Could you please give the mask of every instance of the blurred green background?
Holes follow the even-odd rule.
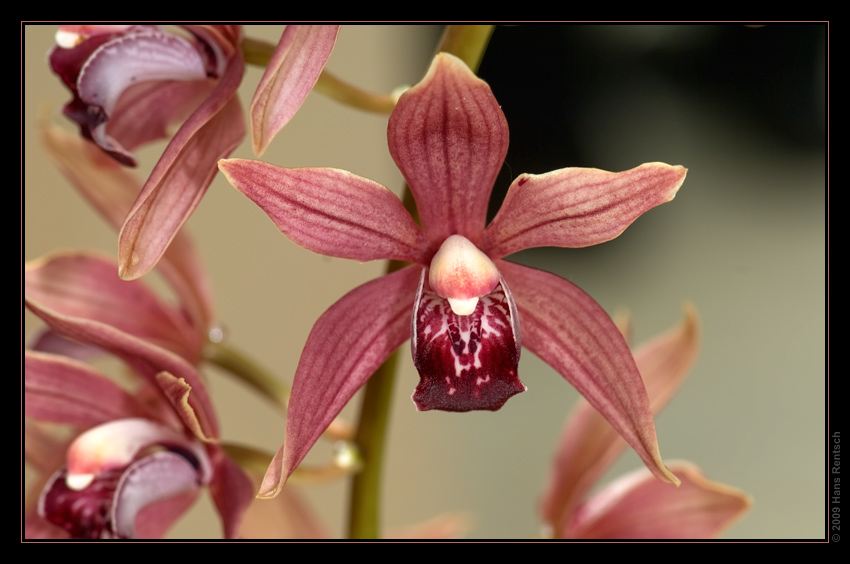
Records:
[[[687,166],[688,178],[674,201],[647,213],[615,241],[585,249],[540,249],[516,254],[512,260],[554,272],[582,287],[610,313],[630,312],[636,344],[680,322],[684,302],[696,305],[704,333],[701,355],[687,382],[655,422],[664,459],[687,459],[700,465],[709,478],[743,489],[756,500],[750,513],[726,531],[724,538],[824,538],[826,510],[824,439],[826,432],[825,396],[826,26],[810,25],[528,26],[498,27],[479,73],[490,83],[511,127],[511,148],[494,195],[494,210],[513,176],[584,165],[618,172],[652,160]],[[468,538],[534,538],[538,533],[537,507],[558,435],[578,395],[558,374],[526,350],[519,371],[528,389],[494,413],[417,413],[409,397],[418,379],[405,343],[394,391],[383,504],[385,530],[406,526],[444,512],[465,511],[472,517]],[[228,339],[251,354],[289,382],[314,319],[348,290],[383,273],[383,265],[316,256],[286,240],[266,216],[219,175],[185,228],[199,244],[214,287],[219,315]],[[90,248],[116,255],[117,237],[45,158],[36,135],[38,112],[73,131],[60,112],[69,95],[45,64],[55,27],[24,27],[23,260],[31,260],[58,248]],[[400,193],[403,181],[386,148],[386,116],[358,112],[314,92],[262,158],[283,166],[333,166],[373,179]],[[344,26],[328,66],[332,73],[365,89],[381,92],[416,83],[426,70],[441,30],[439,26],[351,26]],[[284,420],[249,390],[209,369],[211,391],[222,420],[224,438],[275,452],[284,436]],[[344,535],[348,483],[300,488],[333,537]],[[172,531],[170,537],[219,538],[221,528],[206,494]],[[246,109],[262,71],[249,66],[239,93]],[[630,450],[620,458],[603,481],[642,465]],[[282,28],[250,25],[245,34],[276,43]],[[144,178],[165,145],[157,144],[138,153]],[[306,462],[322,463],[330,456],[330,444],[320,440]],[[40,322],[25,311],[24,338],[32,334]],[[360,400],[357,395],[343,415],[353,421]],[[250,143],[243,143],[233,156],[252,158]]]

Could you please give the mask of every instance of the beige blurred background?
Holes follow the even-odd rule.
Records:
[[[580,285],[610,313],[630,311],[638,343],[680,322],[684,302],[694,303],[700,312],[704,337],[701,357],[682,389],[656,421],[663,457],[696,461],[710,478],[745,490],[756,499],[752,512],[725,532],[724,538],[823,538],[825,534],[825,160],[822,148],[785,143],[769,130],[738,119],[719,96],[689,96],[662,76],[653,76],[641,90],[610,92],[577,126],[588,163],[562,162],[622,170],[651,160],[686,165],[690,173],[676,200],[646,214],[617,240],[592,249],[543,249],[521,253],[512,259],[554,272]],[[467,538],[533,538],[539,530],[536,508],[549,468],[555,440],[578,394],[555,372],[526,350],[519,371],[528,389],[494,413],[417,413],[409,397],[418,379],[405,344],[395,386],[382,507],[385,530],[406,526],[446,512],[463,511],[472,516]],[[257,358],[285,381],[291,381],[304,341],[315,319],[345,292],[383,272],[382,263],[363,264],[313,255],[285,239],[256,206],[218,176],[185,228],[198,241],[214,287],[218,311],[228,339]],[[47,68],[45,55],[53,41],[53,27],[27,26],[24,31],[24,223],[23,260],[31,260],[58,248],[91,248],[115,255],[117,237],[43,156],[35,134],[37,112],[45,107],[54,121],[72,129],[59,112],[70,96]],[[313,93],[290,124],[277,137],[262,159],[285,166],[334,166],[377,180],[399,193],[403,182],[386,149],[386,116],[361,113]],[[418,81],[427,67],[440,30],[424,26],[344,26],[327,68],[362,88],[383,92]],[[251,392],[215,370],[208,370],[211,391],[222,421],[224,438],[275,452],[284,436],[283,419]],[[638,27],[600,29],[598,46],[650,52],[660,42],[701,40],[694,30]],[[333,537],[344,536],[348,484],[343,480],[326,485],[300,488]],[[219,538],[219,523],[206,494],[169,535],[173,538]],[[260,76],[260,68],[248,67],[239,93],[246,108]],[[546,76],[526,76],[520,67],[511,71],[533,94],[547,88]],[[605,482],[642,464],[628,451],[605,477]],[[250,26],[247,35],[277,42],[281,26]],[[163,144],[140,151],[140,176],[150,170]],[[307,460],[320,463],[330,456],[329,443],[319,442]],[[40,322],[25,312],[25,338]],[[558,53],[548,53],[554,73],[570,73],[558,67]],[[243,143],[233,156],[252,157],[249,143]],[[353,421],[358,395],[344,414]],[[511,110],[495,91],[511,123]],[[557,111],[530,101],[542,112]],[[824,73],[823,58],[812,63]]]

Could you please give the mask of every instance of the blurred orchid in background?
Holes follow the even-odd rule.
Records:
[[[501,210],[485,230],[487,203],[508,147],[507,122],[489,87],[456,58],[443,52],[435,58],[424,80],[403,94],[388,121],[389,152],[403,174],[416,201],[422,229],[388,188],[343,170],[324,168],[287,169],[256,161],[225,159],[218,166],[232,184],[258,204],[286,236],[309,251],[356,260],[394,259],[414,264],[354,289],[319,318],[307,339],[294,380],[284,444],[269,468],[259,495],[274,496],[326,427],[386,358],[410,336],[414,361],[422,379],[413,396],[418,409],[458,411],[500,408],[509,397],[526,389],[516,374],[522,344],[554,367],[598,409],[662,481],[679,483],[661,461],[646,391],[627,345],[605,311],[579,288],[556,276],[502,260],[508,254],[536,246],[584,247],[613,239],[644,212],[673,198],[686,176],[685,168],[653,162],[619,174],[593,169],[566,168],[541,175],[522,174],[513,182]]]
[[[645,468],[616,479],[591,496],[588,492],[626,445],[615,429],[584,399],[580,399],[564,427],[540,510],[546,537],[598,539],[667,539],[712,538],[744,514],[752,503],[749,496],[737,489],[707,480],[696,465],[686,462],[670,462],[669,468],[681,481],[680,487],[674,490],[657,481]],[[646,386],[653,414],[657,414],[676,391],[695,361],[699,347],[699,328],[696,310],[688,305],[685,318],[681,325],[637,348],[633,356]]]
[[[169,137],[172,126],[179,126],[132,206],[128,208],[119,239],[119,271],[122,278],[135,279],[151,269],[199,203],[216,172],[216,162],[231,153],[245,137],[244,115],[236,93],[244,72],[241,26],[230,25],[186,25],[182,34],[151,25],[65,25],[57,32],[57,46],[48,54],[51,67],[73,94],[63,113],[79,125],[81,134],[124,165],[137,165],[132,151],[145,143]],[[252,124],[255,129],[255,147],[261,151],[293,115],[317,81],[335,43],[338,26],[287,26],[252,103]]]
[[[71,425],[79,433],[68,447],[65,464],[45,483],[38,506],[39,515],[71,536],[81,538],[160,536],[194,499],[202,485],[209,487],[222,519],[225,537],[235,537],[241,517],[251,500],[253,489],[248,478],[220,447],[218,422],[202,379],[186,356],[193,356],[191,335],[194,331],[177,309],[163,303],[139,281],[123,281],[116,277],[114,262],[94,254],[65,252],[26,264],[25,301],[27,308],[45,321],[52,331],[79,344],[109,352],[131,367],[136,377],[133,391],[127,391],[92,367],[75,359],[43,350],[25,350],[25,414],[36,420]],[[37,528],[42,524],[37,519],[27,519],[28,524]],[[44,536],[45,531],[33,531],[33,536]]]
[[[157,268],[177,299],[175,304],[166,303],[140,281],[121,281],[114,261],[92,252],[63,251],[25,265],[25,304],[47,324],[47,329],[25,352],[25,407],[28,435],[43,438],[26,442],[27,453],[53,441],[55,450],[68,454],[40,466],[47,479],[42,482],[37,508],[31,507],[27,522],[27,537],[52,537],[63,534],[76,538],[159,538],[196,498],[201,487],[209,488],[221,516],[225,537],[234,538],[254,492],[249,478],[221,449],[216,415],[197,367],[215,315],[208,280],[194,244],[186,234],[177,233]],[[128,170],[89,143],[54,126],[42,127],[42,143],[58,167],[109,224],[119,229],[124,211],[138,193],[141,182]],[[132,369],[132,383],[129,391],[84,361],[108,351]],[[39,430],[36,421],[70,425],[75,432],[71,441],[59,442]]]

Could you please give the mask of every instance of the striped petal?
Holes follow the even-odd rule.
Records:
[[[259,161],[230,159],[219,162],[219,168],[231,184],[251,199],[266,212],[282,233],[297,244],[311,251],[329,256],[352,259],[364,262],[379,259],[392,259],[427,264],[430,244],[399,200],[390,190],[378,183],[339,169],[321,168],[287,169]]]
[[[224,537],[228,539],[238,538],[240,526],[248,508],[254,499],[255,490],[250,478],[232,459],[224,455],[221,450],[217,450],[214,455],[213,463],[214,467],[213,478],[208,487],[222,521]]]
[[[138,278],[154,267],[178,231],[196,208],[215,175],[217,161],[229,155],[244,138],[245,130],[241,107],[235,95],[244,71],[244,62],[238,52],[233,56],[225,74],[207,99],[184,123],[169,143],[156,165],[129,213],[119,236],[119,272],[122,278],[131,279]]]
[[[598,244],[615,238],[643,213],[656,206],[672,200],[685,178],[686,168],[659,163],[647,163],[625,172],[615,173],[594,169],[566,168],[539,175],[522,174],[513,182],[501,208],[486,230],[479,247],[494,258],[500,258],[524,249],[543,246],[582,247]]]
[[[362,285],[347,294],[328,309],[316,322],[305,344],[294,379],[287,417],[286,434],[283,446],[274,458],[263,480],[259,493],[259,497],[274,497],[322,433],[357,391],[383,362],[409,337],[414,296],[423,268],[413,265]]]
[[[602,308],[589,296],[573,284],[552,274],[500,260],[496,264],[510,286],[515,297],[523,330],[523,343],[528,349],[550,365],[579,391],[590,404],[594,406],[632,447],[652,472],[663,481],[677,484],[678,480],[663,464],[658,447],[653,419],[645,387],[628,346],[614,324]]]
[[[455,234],[463,235],[475,244],[484,228],[489,197],[508,148],[508,129],[506,120],[488,85],[474,75],[460,59],[446,53],[440,53],[435,58],[425,78],[402,95],[390,117],[388,125],[388,142],[391,155],[407,181],[415,200],[424,231],[438,245],[449,236]]]
[[[25,264],[25,282],[27,296],[53,309],[77,317],[85,318],[111,326],[181,355],[192,362],[196,362],[200,354],[201,336],[178,312],[165,304],[140,281],[126,282],[117,277],[114,262],[99,255],[82,252],[68,252],[55,254]]]
[[[740,490],[708,480],[695,465],[685,462],[672,462],[670,468],[682,482],[678,489],[668,487],[653,478],[650,473],[642,469],[618,479],[594,496],[578,513],[570,524],[565,537],[570,538],[599,539],[706,539],[715,537],[747,511],[753,500]]]
[[[253,149],[255,155],[260,156],[278,132],[290,121],[317,81],[333,49],[339,30],[339,25],[287,25],[264,72],[251,103],[250,109],[253,137]]]
[[[42,420],[88,427],[118,419],[148,415],[147,410],[136,399],[107,377],[88,365],[62,356],[25,350],[24,396],[26,416]]]
[[[541,507],[542,520],[553,532],[561,531],[580,501],[606,470],[627,444],[618,433],[594,407],[581,398],[565,424],[555,455],[553,467]],[[634,353],[635,361],[646,387],[652,413],[656,415],[676,391],[693,365],[699,348],[699,329],[695,308],[689,307],[685,311],[685,318],[679,326],[641,346]]]

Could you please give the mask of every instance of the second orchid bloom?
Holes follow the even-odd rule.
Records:
[[[79,125],[81,134],[123,165],[136,166],[133,151],[147,143],[169,137],[171,128],[178,127],[125,218],[119,239],[119,275],[126,280],[138,278],[154,267],[200,201],[215,176],[217,160],[227,156],[243,141],[245,130],[243,112],[236,93],[244,75],[243,32],[239,25],[184,25],[179,31],[152,25],[64,25],[56,34],[57,44],[48,55],[50,66],[74,96],[64,109],[64,114]],[[251,120],[254,148],[258,156],[295,113],[317,81],[334,47],[339,26],[287,25],[251,102]]]
[[[539,175],[522,174],[513,181],[500,211],[488,226],[485,221],[489,196],[508,149],[508,124],[491,90],[457,58],[441,52],[422,81],[402,95],[388,123],[388,146],[416,201],[421,228],[389,188],[337,168],[288,169],[261,162],[237,159],[219,161],[219,168],[231,183],[259,205],[289,239],[307,249],[325,255],[364,261],[392,258],[412,264],[354,289],[327,310],[315,323],[304,349],[294,379],[284,445],[272,461],[259,495],[274,496],[328,425],[380,365],[409,337],[420,381],[412,397],[418,408],[457,411],[500,408],[509,397],[526,389],[516,373],[522,345],[552,366],[600,412],[662,481],[679,483],[661,460],[647,393],[627,344],[605,311],[581,289],[560,277],[503,260],[508,254],[538,246],[585,247],[613,239],[644,212],[673,198],[687,175],[684,167],[652,162],[619,174],[594,169],[566,168]]]

